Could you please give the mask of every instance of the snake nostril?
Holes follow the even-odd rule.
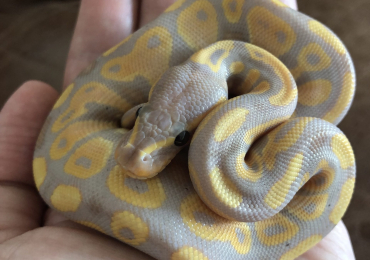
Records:
[[[144,161],[142,162],[146,162],[150,160],[151,156],[149,155],[145,155],[142,160]]]

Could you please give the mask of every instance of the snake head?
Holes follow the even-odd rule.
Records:
[[[151,178],[156,175],[164,169],[181,149],[189,143],[190,134],[186,129],[186,124],[182,123],[177,112],[166,109],[155,109],[150,104],[146,104],[135,107],[126,113],[122,120],[123,128],[132,125],[134,120],[134,125],[132,129],[123,136],[116,150],[115,157],[118,163],[130,177],[141,179]],[[137,118],[132,120],[133,116]]]

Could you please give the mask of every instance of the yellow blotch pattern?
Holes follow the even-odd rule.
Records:
[[[101,137],[96,138],[92,139],[87,142],[79,147],[70,157],[65,165],[64,170],[65,172],[81,179],[86,179],[100,172],[106,165],[107,161],[111,154],[114,146],[113,142],[105,139]],[[79,160],[84,160],[90,165],[80,165],[78,161]]]
[[[242,203],[243,199],[242,195],[235,186],[223,172],[217,167],[215,167],[211,172],[209,176],[210,180],[212,184],[212,188],[213,192],[218,199],[226,205],[232,208],[236,208],[237,207]]]
[[[296,194],[292,201],[286,207],[289,212],[294,215],[300,219],[304,221],[307,221],[316,219],[322,215],[325,210],[328,198],[328,194],[316,195],[305,196]],[[306,208],[310,206],[314,206],[314,210],[311,212],[306,211]]]
[[[312,20],[308,22],[309,28],[310,30],[316,34],[335,49],[338,53],[342,55],[346,54],[346,49],[341,41],[336,37],[334,37],[332,32],[322,24],[320,22],[313,20]]]
[[[336,101],[336,103],[332,109],[323,117],[323,119],[329,122],[334,122],[339,116],[343,111],[343,110],[349,106],[355,91],[355,81],[354,76],[350,71],[343,76],[343,86],[339,97]]]
[[[51,204],[58,210],[64,212],[76,212],[82,200],[82,196],[80,191],[77,187],[66,185],[60,184],[62,185],[57,186],[55,190],[53,192],[50,199],[51,199]]]
[[[297,67],[291,70],[292,75],[297,80],[303,72],[321,71],[330,67],[332,59],[322,48],[319,44],[315,43],[310,43],[302,48],[299,54],[297,59],[298,63]],[[310,64],[310,58],[314,59]]]
[[[301,255],[316,244],[322,239],[322,236],[320,235],[313,235],[302,241],[296,246],[292,249],[285,253],[284,254],[280,259],[281,260],[289,260],[294,259],[299,256]]]
[[[355,182],[355,178],[349,178],[344,184],[342,187],[339,199],[329,216],[330,221],[334,224],[337,224],[343,216],[350,202],[354,189]]]
[[[47,166],[46,159],[43,157],[33,158],[33,174],[35,183],[38,190],[39,190],[45,179],[47,174]]]
[[[182,6],[187,0],[178,0],[175,2],[169,7],[164,11],[166,12],[171,12],[176,10]]]
[[[230,73],[234,74],[238,74],[242,72],[245,68],[245,64],[244,66],[243,62],[237,61],[236,62],[232,62],[230,65],[229,69]]]
[[[286,197],[290,190],[292,185],[297,178],[302,167],[303,158],[303,154],[298,153],[300,154],[296,154],[294,158],[292,158],[285,173],[283,177],[273,185],[265,197],[264,202],[270,207],[274,209],[278,208],[285,201]]]
[[[291,26],[286,22],[282,19],[265,8],[260,6],[255,6],[249,13],[247,17],[247,21],[249,29],[250,35],[250,42],[255,45],[259,46],[269,52],[278,57],[288,52],[296,41],[296,34]]]
[[[224,12],[225,15],[227,19],[230,23],[236,23],[240,20],[242,13],[243,9],[242,8],[245,1],[246,0],[223,0],[222,5]],[[235,5],[233,9],[231,6],[231,5]]]
[[[159,208],[165,200],[166,196],[161,182],[159,178],[155,177],[145,180],[140,180],[147,185],[148,191],[143,193],[136,191],[125,185],[125,179],[129,178],[121,167],[117,165],[113,169],[110,173],[106,183],[111,193],[115,195],[118,198],[126,202],[138,207],[149,208],[153,209],[155,208]]]
[[[239,130],[241,126],[242,126],[246,119],[246,117],[249,113],[250,112],[246,109],[242,108],[236,108],[234,109],[229,111],[224,114],[218,121],[216,126],[214,130],[214,137],[215,141],[220,142],[224,141],[238,130]]]
[[[59,134],[52,144],[50,150],[50,157],[54,160],[58,160],[65,156],[73,147],[79,141],[87,137],[92,134],[104,130],[116,128],[116,124],[113,122],[109,122],[89,120],[89,121],[78,122],[70,125],[64,130]]]
[[[131,34],[118,44],[115,46],[111,48],[102,55],[103,56],[105,57],[108,56],[114,52],[121,46],[128,42],[131,39],[132,35],[133,34]]]
[[[181,13],[178,18],[178,33],[188,45],[188,46],[194,50],[198,50],[208,45],[217,41],[218,33],[218,28],[217,13],[212,4],[207,0],[198,0],[192,4]],[[196,33],[194,29],[192,28],[197,28]]]
[[[335,154],[339,160],[340,161],[340,165],[342,169],[346,169],[349,167],[354,165],[355,161],[354,154],[351,145],[349,141],[344,134],[337,134],[332,137],[331,144],[332,149]]]
[[[130,105],[118,95],[103,84],[96,82],[91,82],[84,85],[75,93],[71,99],[69,107],[62,113],[60,115],[54,123],[52,127],[52,132],[54,133],[59,131],[68,125],[72,121],[82,116],[88,112],[88,110],[85,106],[90,103],[105,105],[112,107],[124,112],[130,108]]]
[[[251,248],[251,243],[252,239],[249,226],[245,223],[228,220],[219,216],[208,208],[200,199],[197,194],[193,194],[185,198],[181,204],[180,210],[181,216],[184,222],[194,234],[208,241],[216,240],[225,242],[229,241],[236,251],[240,254],[247,254]],[[196,220],[193,213],[200,213],[205,215],[214,220],[212,224],[201,223]],[[237,231],[241,232],[244,236],[244,240],[240,243]]]
[[[283,122],[288,119],[289,119],[289,116],[285,116],[285,117],[276,118],[269,121],[263,124],[261,124],[249,130],[245,133],[244,140],[245,143],[250,145],[253,141],[259,137],[259,135],[265,132],[269,129]]]
[[[148,239],[149,235],[149,228],[145,222],[139,217],[128,211],[123,211],[117,212],[112,216],[111,224],[111,228],[115,237],[123,242],[133,246],[137,246],[143,243]],[[133,239],[122,236],[120,231],[124,229],[129,229],[132,233],[134,237]]]
[[[165,27],[158,26],[148,30],[137,40],[134,48],[129,54],[109,60],[103,67],[101,71],[102,76],[108,79],[119,81],[130,82],[134,80],[138,76],[144,76],[149,82],[152,85],[163,72],[169,67],[169,63],[172,51],[172,46],[173,42],[171,34]],[[145,57],[146,62],[142,63],[142,57]]]
[[[299,230],[299,226],[292,222],[286,217],[279,213],[266,221],[255,222],[255,229],[257,233],[257,237],[259,238],[260,242],[268,246],[274,246],[285,242],[291,239],[296,235]],[[282,227],[284,231],[276,234],[268,235],[266,231],[277,226]]]
[[[54,105],[53,108],[54,109],[56,109],[63,105],[65,101],[69,98],[71,92],[74,87],[74,83],[71,84],[64,90],[62,94]]]
[[[322,79],[317,79],[319,80],[314,80],[301,85],[298,88],[299,95],[298,96],[298,103],[299,103],[306,106],[316,106],[321,104],[325,102],[330,96],[332,89],[332,85],[330,81]]]
[[[263,159],[267,168],[271,171],[274,167],[276,155],[280,152],[286,151],[293,145],[294,145],[301,136],[307,125],[307,124],[313,120],[313,118],[300,118],[298,122],[288,131],[286,135],[277,142],[274,141],[277,134],[280,130],[285,124],[280,125],[267,135],[268,141],[265,147],[262,152]]]
[[[272,105],[281,106],[285,106],[291,103],[297,96],[298,92],[295,84],[291,76],[290,72],[283,63],[282,63],[276,58],[269,53],[255,46],[248,44],[245,45],[248,50],[252,58],[255,60],[261,61],[270,66],[274,71],[276,75],[281,81],[281,89],[278,94],[270,97],[269,100]],[[264,91],[259,93],[262,93],[267,90],[267,85],[262,88]]]
[[[207,257],[200,251],[193,247],[188,246],[184,246],[171,255],[171,260],[208,260],[208,257]]]
[[[232,44],[221,44],[213,45],[201,51],[196,53],[190,58],[193,62],[208,66],[213,72],[218,72],[223,64],[222,64],[224,60],[228,57],[230,52],[234,47],[232,42],[228,42]],[[213,63],[211,58],[213,54],[214,54],[219,51],[223,51],[223,53],[218,58],[217,63]]]

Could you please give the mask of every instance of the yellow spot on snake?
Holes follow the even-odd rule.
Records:
[[[262,152],[265,164],[268,170],[273,170],[275,162],[275,158],[277,154],[288,149],[297,142],[297,141],[301,136],[307,125],[307,124],[313,120],[313,118],[301,117],[295,124],[285,135],[284,137],[280,138],[278,142],[274,142],[275,138],[277,134],[285,124],[282,124],[273,130],[267,135],[268,141]]]
[[[350,71],[343,76],[343,88],[342,86],[340,95],[336,101],[336,103],[332,109],[323,117],[323,119],[329,122],[334,122],[345,109],[349,106],[351,101],[354,94],[355,86],[355,81],[354,76]]]
[[[322,24],[317,21],[313,20],[312,20],[308,22],[309,28],[309,29],[316,34],[335,49],[339,54],[346,54],[346,49],[343,44],[338,38],[334,36],[332,32]]]
[[[355,178],[351,178],[346,181],[342,187],[338,202],[337,203],[334,207],[334,208],[330,214],[329,218],[332,223],[337,224],[343,216],[349,204],[353,193],[355,182]]]
[[[273,185],[267,194],[264,200],[266,204],[272,208],[272,209],[276,209],[281,206],[286,199],[286,197],[291,189],[292,185],[296,180],[302,167],[303,158],[303,154],[296,154],[294,158],[290,160],[288,167],[283,177]]]
[[[203,239],[210,241],[214,240],[223,242],[230,241],[235,250],[240,254],[247,254],[251,248],[251,243],[252,239],[249,226],[245,223],[228,220],[219,216],[207,207],[200,199],[196,193],[194,193],[185,198],[181,204],[180,210],[181,216],[184,222],[193,233]],[[245,238],[241,241],[239,241],[238,234],[241,234]],[[202,219],[208,219],[208,222],[202,221]]]
[[[164,11],[166,12],[171,12],[176,10],[182,6],[187,0],[178,0],[175,2],[169,7]]]
[[[331,143],[332,149],[335,154],[339,160],[340,161],[340,165],[342,169],[346,169],[349,167],[354,165],[355,161],[354,154],[350,143],[344,134],[337,134],[332,137]]]
[[[105,57],[108,56],[114,52],[120,47],[126,43],[131,39],[132,35],[133,34],[131,34],[118,44],[115,46],[111,48],[102,55],[103,56]]]
[[[232,44],[221,44],[213,45],[200,51],[196,53],[190,58],[193,62],[201,64],[206,65],[214,72],[218,72],[219,71],[224,60],[225,59],[229,56],[230,51],[234,48],[232,41],[227,42]],[[213,62],[212,56],[216,54],[221,51],[223,53],[218,57],[217,58],[217,62]]]
[[[200,251],[194,248],[195,247],[184,246],[174,253],[172,254],[171,259],[172,260],[208,260],[208,257],[207,257]]]
[[[226,205],[232,208],[236,208],[237,207],[242,203],[243,199],[242,195],[240,194],[238,190],[235,186],[221,170],[217,167],[215,167],[210,174],[209,177],[212,184],[212,188],[215,195],[218,199]]]
[[[256,45],[266,50],[274,55],[278,57],[288,52],[296,41],[296,34],[293,29],[288,23],[265,8],[260,6],[255,6],[249,13],[247,17],[247,21],[249,29],[250,35],[250,42],[254,45]]]
[[[317,195],[313,195],[307,196],[296,194],[290,203],[287,205],[286,209],[292,214],[293,214],[300,219],[304,221],[314,220],[320,217],[323,213],[327,205],[328,194]]]
[[[71,186],[60,184],[62,185],[57,186],[53,192],[51,196],[51,204],[58,210],[64,212],[76,212],[82,200],[82,196],[79,189],[73,186]]]
[[[255,60],[261,61],[270,66],[274,71],[277,77],[281,80],[279,93],[275,95],[270,97],[269,100],[272,105],[281,106],[285,106],[291,103],[297,96],[297,89],[294,81],[289,70],[288,70],[284,64],[275,57],[269,53],[257,47],[250,44],[245,45],[251,56]],[[262,93],[268,90],[269,85],[268,87],[265,82],[263,86],[257,86],[261,89],[256,89],[252,92],[257,91],[257,93]]]
[[[105,78],[113,80],[129,82],[133,81],[136,77],[141,76],[147,79],[152,86],[159,76],[169,67],[169,63],[172,51],[172,37],[169,31],[164,27],[158,26],[147,30],[136,42],[134,49],[129,54],[109,60],[103,67],[101,73]],[[145,57],[146,62],[142,62],[142,57]]]
[[[137,246],[143,243],[148,239],[149,235],[149,228],[145,222],[139,217],[128,211],[122,211],[120,212],[116,212],[112,217],[111,228],[115,237],[123,242],[133,246]],[[129,231],[134,237],[126,237],[121,233],[125,231]]]
[[[299,95],[298,96],[298,102],[303,105],[308,106],[316,106],[321,104],[325,102],[329,97],[331,93],[332,89],[332,85],[330,81],[322,79],[317,79],[319,80],[314,80],[301,85],[298,88]]]
[[[242,126],[246,119],[246,117],[249,113],[250,112],[246,109],[242,108],[236,108],[227,112],[219,119],[214,131],[214,138],[217,142],[221,142],[225,140],[237,131]]]
[[[320,71],[324,70],[330,67],[332,59],[322,48],[319,44],[315,43],[310,43],[302,48],[298,56],[298,66],[290,71],[295,79],[300,77],[303,72]]]
[[[262,81],[261,83],[256,86],[250,94],[261,94],[269,90],[270,88],[270,84],[266,81]]]
[[[122,113],[131,108],[130,107],[129,104],[117,94],[113,91],[103,84],[96,82],[91,82],[82,86],[72,97],[70,102],[70,106],[62,113],[60,115],[55,122],[52,127],[52,132],[54,133],[59,131],[68,125],[72,121],[84,115],[89,111],[86,107],[88,103],[104,105],[115,108],[119,109]]]
[[[71,92],[74,87],[74,84],[73,83],[69,85],[64,91],[55,104],[54,103],[53,109],[59,108],[59,107],[63,105],[66,100],[68,99]]]
[[[260,242],[268,246],[274,246],[285,242],[289,240],[295,236],[299,230],[299,226],[291,221],[286,217],[279,213],[271,218],[265,221],[255,222],[255,229]]]
[[[114,146],[113,142],[105,139],[101,137],[98,137],[90,140],[76,149],[76,150],[70,157],[65,165],[64,170],[65,172],[74,176],[82,179],[86,179],[100,172],[106,165],[107,161],[111,154]]]
[[[52,144],[50,150],[50,156],[52,160],[58,160],[65,156],[76,144],[79,141],[85,138],[94,133],[104,130],[113,129],[117,126],[114,122],[110,122],[89,120],[89,121],[78,122],[70,125],[63,131],[57,137]]]
[[[270,129],[271,128],[289,119],[289,116],[285,116],[285,117],[276,118],[269,121],[263,124],[258,125],[255,127],[249,130],[245,133],[244,140],[245,143],[250,145],[255,140],[263,133]]]
[[[122,168],[117,165],[113,169],[110,173],[107,181],[107,185],[111,193],[115,195],[118,198],[134,206],[145,208],[159,208],[165,200],[166,196],[161,182],[158,177],[154,177],[147,180],[136,180],[140,186],[144,186],[148,190],[144,192],[140,192],[133,189],[129,186],[125,185],[125,182],[131,178],[127,176]]]
[[[230,66],[229,71],[233,74],[238,74],[242,72],[245,68],[244,64],[242,63],[244,62],[237,61],[236,62],[232,62]]]
[[[243,10],[242,8],[245,1],[243,0],[223,0],[222,4],[225,15],[227,19],[230,23],[236,23],[240,20]]]
[[[33,163],[33,170],[35,183],[38,190],[39,190],[45,179],[47,174],[47,166],[46,159],[43,157],[37,157],[39,158],[34,158]]]
[[[281,260],[288,260],[295,259],[299,256],[301,255],[316,244],[322,239],[322,235],[313,235],[302,241],[296,246],[292,249],[285,253],[284,254],[280,259]]]
[[[106,234],[106,232],[99,226],[91,222],[87,221],[74,221],[80,224],[96,230],[102,233]]]
[[[177,21],[178,27],[178,33],[189,46],[191,48],[194,50],[198,50],[208,45],[213,42],[217,42],[218,33],[218,29],[217,13],[213,6],[209,1],[205,0],[198,0],[192,4],[187,8],[183,11],[180,14]],[[195,32],[194,28],[198,28]]]

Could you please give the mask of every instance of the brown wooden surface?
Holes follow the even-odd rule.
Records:
[[[26,80],[35,79],[45,81],[60,91],[66,57],[78,10],[79,2],[75,0],[66,1],[36,0],[2,0],[0,4],[0,108],[17,87]],[[354,60],[357,74],[357,89],[355,98],[352,108],[340,126],[351,142],[356,155],[357,169],[358,174],[355,194],[344,219],[351,236],[357,259],[364,260],[370,259],[370,161],[367,157],[370,152],[370,24],[370,0],[337,1],[333,0],[299,0],[298,4],[301,11],[319,20],[331,28],[344,42],[348,48]]]

